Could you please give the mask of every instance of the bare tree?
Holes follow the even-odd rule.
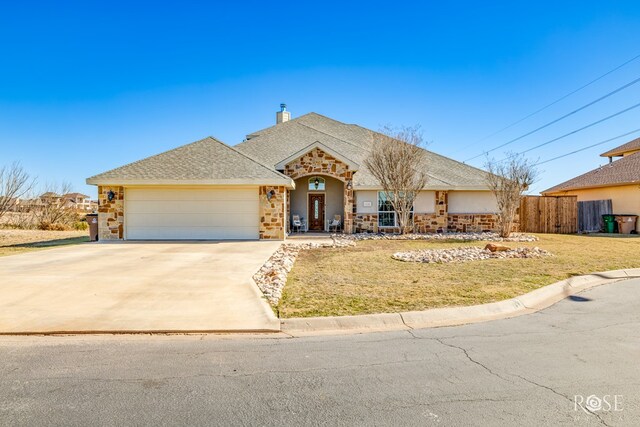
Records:
[[[32,210],[37,227],[41,229],[48,229],[53,230],[70,228],[78,219],[77,211],[62,197],[71,192],[71,185],[68,183],[63,183],[59,185],[53,184],[49,184],[45,186],[44,191],[39,197]]]
[[[15,162],[9,166],[3,166],[0,170],[0,218],[5,215],[7,211],[14,209],[21,198],[33,188],[35,182],[18,162]]]
[[[373,143],[369,156],[364,160],[364,164],[381,185],[386,199],[391,205],[396,214],[400,233],[405,234],[411,230],[413,224],[412,211],[414,202],[419,191],[423,189],[427,183],[426,162],[426,152],[422,147],[425,143],[419,126],[394,128],[387,126],[378,133],[373,134]]]
[[[487,159],[485,166],[488,172],[486,179],[487,184],[496,197],[498,212],[498,221],[499,233],[501,237],[509,237],[513,228],[518,207],[519,207],[521,198],[524,193],[537,179],[538,173],[533,163],[527,159],[519,155],[509,154],[505,160],[501,161],[496,161],[493,159]]]

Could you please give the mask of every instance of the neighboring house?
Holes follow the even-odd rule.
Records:
[[[92,204],[90,198],[90,196],[79,193],[68,193],[62,196],[62,198],[65,202],[65,206],[73,209],[79,211],[87,212],[92,210]]]
[[[63,197],[58,194],[54,192],[45,192],[36,199],[35,204],[41,205],[46,204],[52,204],[57,206],[57,205],[61,203],[62,198]]]
[[[232,147],[210,137],[112,170],[87,179],[87,183],[99,186],[99,235],[101,239],[284,239],[295,214],[304,218],[310,231],[327,231],[329,221],[339,214],[345,234],[357,231],[395,231],[397,224],[396,215],[385,201],[380,185],[363,164],[373,146],[375,132],[356,125],[342,123],[315,113],[310,113],[292,120],[284,104],[276,115],[276,125],[248,135],[245,141]],[[422,231],[468,231],[493,230],[496,226],[496,201],[486,184],[484,171],[427,151],[428,184],[418,196],[414,208],[415,226]]]
[[[613,214],[627,214],[640,215],[640,138],[638,138],[600,155],[609,158],[609,163],[600,167],[543,191],[542,194],[546,196],[576,195],[578,202],[596,200],[612,200]],[[621,157],[617,160],[612,159],[616,157]],[[637,223],[635,229],[639,229]]]

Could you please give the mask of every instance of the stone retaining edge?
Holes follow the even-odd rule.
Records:
[[[502,301],[472,306],[428,309],[423,311],[344,316],[297,318],[281,319],[281,331],[291,336],[330,335],[374,332],[463,325],[513,317],[536,312],[546,308],[565,298],[594,287],[632,278],[640,278],[640,268],[635,268],[594,273],[570,278],[551,284],[514,298]]]

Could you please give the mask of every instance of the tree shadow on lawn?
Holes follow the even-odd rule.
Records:
[[[87,242],[89,241],[89,236],[82,236],[78,237],[75,237],[60,239],[32,242],[15,244],[7,245],[0,245],[0,248],[42,248],[60,246],[69,245]]]

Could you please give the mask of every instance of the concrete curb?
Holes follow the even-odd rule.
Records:
[[[319,317],[281,319],[281,331],[291,336],[330,335],[374,332],[450,326],[483,322],[491,320],[503,319],[533,313],[548,307],[565,298],[590,288],[633,278],[640,278],[640,268],[636,268],[595,273],[569,278],[538,289],[518,297],[499,302],[463,307],[439,308],[419,311],[351,316]]]

